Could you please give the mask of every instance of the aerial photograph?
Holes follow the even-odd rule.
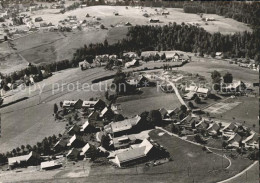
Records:
[[[0,0],[0,183],[24,182],[29,183],[148,183],[259,183],[259,72],[260,50],[260,1],[203,1],[145,0]]]

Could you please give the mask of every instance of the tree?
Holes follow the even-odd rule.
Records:
[[[181,108],[180,106],[181,112],[182,110],[184,114],[185,113],[187,112],[187,107],[185,105],[181,105]]]
[[[213,84],[218,83],[220,83],[221,79],[221,75],[218,71],[214,70],[211,74],[211,79],[212,77]]]
[[[58,106],[55,102],[54,107],[54,114],[57,114],[58,110]]]
[[[115,114],[114,117],[114,122],[121,121],[123,121],[125,119],[123,115],[121,114]]]
[[[110,147],[110,140],[109,136],[104,134],[101,138],[101,146],[108,150]]]
[[[153,126],[159,125],[160,127],[162,120],[162,116],[160,112],[158,111],[160,110],[151,110],[148,115],[148,117],[147,121]]]
[[[194,100],[194,101],[196,104],[200,104],[201,102],[201,100],[197,95]]]
[[[190,101],[189,100],[188,105],[192,110],[194,107],[194,106],[192,102]]]
[[[233,81],[233,77],[231,73],[227,72],[223,77],[224,83],[232,83]]]
[[[166,56],[164,52],[161,56],[161,60],[165,60],[166,58]]]

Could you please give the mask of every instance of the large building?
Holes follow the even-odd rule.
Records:
[[[29,154],[15,157],[8,158],[8,164],[10,169],[16,168],[19,167],[24,167],[38,165],[40,162],[40,155],[32,151]]]

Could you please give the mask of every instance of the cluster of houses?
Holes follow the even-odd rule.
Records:
[[[229,123],[224,125],[216,122],[216,121],[210,119],[204,118],[200,118],[196,116],[193,116],[189,115],[177,124],[187,127],[187,123],[188,124],[192,126],[193,122],[195,124],[193,128],[194,128],[198,131],[204,130],[202,131],[206,132],[210,136],[222,136],[224,140],[226,140],[227,144],[227,148],[232,148],[245,147],[246,149],[250,148],[255,149],[259,149],[258,138],[257,133],[241,125],[237,125],[236,123]]]

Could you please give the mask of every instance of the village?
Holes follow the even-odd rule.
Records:
[[[224,182],[231,183],[240,179],[244,182],[259,175],[258,163],[259,155],[259,105],[258,101],[259,89],[259,54],[254,55],[255,50],[245,51],[250,46],[238,49],[240,43],[255,38],[249,36],[252,32],[248,25],[213,13],[185,13],[190,11],[188,4],[184,4],[183,9],[165,4],[160,6],[136,2],[127,3],[123,2],[62,1],[13,4],[4,7],[0,2],[0,98],[0,182],[39,181],[72,181],[141,182],[166,180],[164,182]],[[230,43],[231,38],[236,41],[236,47],[227,51],[219,46],[217,40]],[[213,43],[203,42],[200,46],[196,33]],[[247,31],[248,37],[244,38],[241,30]],[[162,35],[173,34],[169,40]],[[185,41],[197,37],[191,43]],[[181,21],[185,14],[190,16]],[[146,41],[146,34],[152,37]],[[230,23],[235,26],[225,28]]]

